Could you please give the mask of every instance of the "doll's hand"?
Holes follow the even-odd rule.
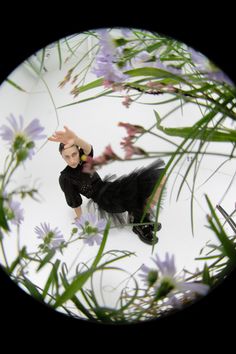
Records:
[[[49,138],[48,139],[49,141],[58,142],[65,144],[65,148],[67,148],[75,144],[76,144],[77,135],[71,130],[66,126],[64,126],[65,131],[57,131]]]

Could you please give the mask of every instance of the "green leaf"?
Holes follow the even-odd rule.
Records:
[[[189,83],[182,77],[177,75],[161,69],[149,67],[144,67],[142,68],[134,69],[126,71],[123,73],[127,74],[132,77],[141,76],[146,76],[156,78],[173,78],[180,82]]]
[[[235,131],[229,132],[225,132],[219,129],[217,130],[214,128],[204,128],[199,127],[197,134],[197,135],[194,136],[194,139],[198,139],[206,141],[217,142],[236,142],[236,133]],[[192,135],[190,134],[195,130],[195,126],[174,128],[164,127],[160,125],[160,121],[158,125],[157,123],[157,128],[162,131],[166,134],[171,136],[175,136],[185,138]]]
[[[103,78],[99,78],[101,79],[98,79],[94,81],[90,82],[90,83],[83,86],[78,87],[79,94],[80,93],[84,92],[86,91],[100,86],[104,84],[103,83],[104,79]]]
[[[28,289],[31,295],[35,298],[40,301],[43,301],[43,298],[39,291],[38,291],[36,287],[29,279],[24,276],[24,280],[22,282],[24,286]]]
[[[159,113],[154,110],[155,116],[156,116],[156,120],[157,122],[156,126],[159,130],[159,128],[161,121],[160,115],[158,114]]]
[[[94,96],[86,98],[82,100],[71,103],[61,106],[57,107],[57,109],[59,109],[74,105],[81,103],[86,102],[90,100],[93,100],[103,96],[107,95],[113,91],[111,90],[110,90]]]
[[[49,251],[44,259],[41,261],[39,266],[36,271],[38,272],[41,269],[52,259],[55,254],[56,251],[53,249]]]
[[[162,42],[159,42],[155,43],[151,45],[146,48],[146,51],[150,53],[155,50],[162,46],[164,44]]]
[[[57,286],[58,289],[58,283],[57,272],[60,264],[60,260],[57,259],[50,273],[44,288],[42,296],[44,299],[48,292],[48,290],[51,284],[55,283]]]
[[[210,276],[209,269],[206,263],[205,262],[203,273],[203,283],[210,286],[211,287],[213,282],[211,277]]]
[[[221,224],[209,199],[207,195],[205,195],[206,200],[211,212],[211,216],[208,217],[208,221],[212,229],[221,243],[224,249],[225,255],[229,258],[233,265],[236,265],[236,252],[234,243],[228,238]]]
[[[61,70],[62,64],[62,58],[60,45],[60,41],[58,39],[57,44],[58,53],[59,61],[59,70]]]
[[[3,204],[4,200],[1,196],[0,199],[0,228],[1,226],[4,230],[9,231],[10,231],[10,229],[8,225],[7,218],[6,220],[5,213],[3,208]]]
[[[27,92],[27,91],[13,81],[7,78],[6,81],[7,82],[15,88],[23,92]]]
[[[65,302],[73,297],[82,287],[94,272],[102,256],[102,255],[107,239],[110,226],[110,223],[108,222],[105,229],[102,242],[99,248],[98,252],[92,265],[91,268],[84,272],[78,275],[67,288],[61,296],[57,298],[56,302],[54,305],[55,308],[61,305]]]
[[[14,270],[18,264],[19,264],[21,259],[26,257],[27,255],[26,250],[26,246],[24,246],[20,251],[18,256],[16,258],[11,264],[8,271],[9,271],[9,274],[11,274]]]

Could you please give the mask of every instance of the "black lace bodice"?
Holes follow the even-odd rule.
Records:
[[[82,171],[84,163],[81,159],[81,163],[75,168],[68,166],[61,172],[59,179],[59,183],[65,195],[67,203],[70,207],[75,208],[82,204],[82,199],[80,194],[88,198],[92,198],[96,193],[102,184],[102,181],[100,177],[97,172],[92,173],[94,174],[85,173]],[[80,158],[84,154],[83,150],[79,148]],[[89,156],[93,157],[93,148],[92,146]]]

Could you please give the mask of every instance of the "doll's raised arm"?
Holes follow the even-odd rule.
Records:
[[[55,142],[59,142],[65,144],[65,148],[68,148],[73,145],[76,145],[83,149],[84,153],[88,156],[91,151],[91,144],[90,144],[79,137],[78,137],[76,133],[75,133],[66,126],[64,126],[65,131],[55,131],[55,132],[52,136],[47,139],[50,141]]]

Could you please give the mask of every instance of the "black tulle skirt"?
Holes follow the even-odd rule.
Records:
[[[121,226],[127,224],[129,221],[128,217],[129,213],[142,214],[147,198],[152,194],[154,188],[164,169],[164,160],[159,159],[144,167],[137,168],[127,175],[123,175],[117,178],[115,175],[111,175],[105,176],[100,187],[92,197],[88,203],[89,211],[93,207],[98,213],[98,217],[108,219],[117,226]]]

